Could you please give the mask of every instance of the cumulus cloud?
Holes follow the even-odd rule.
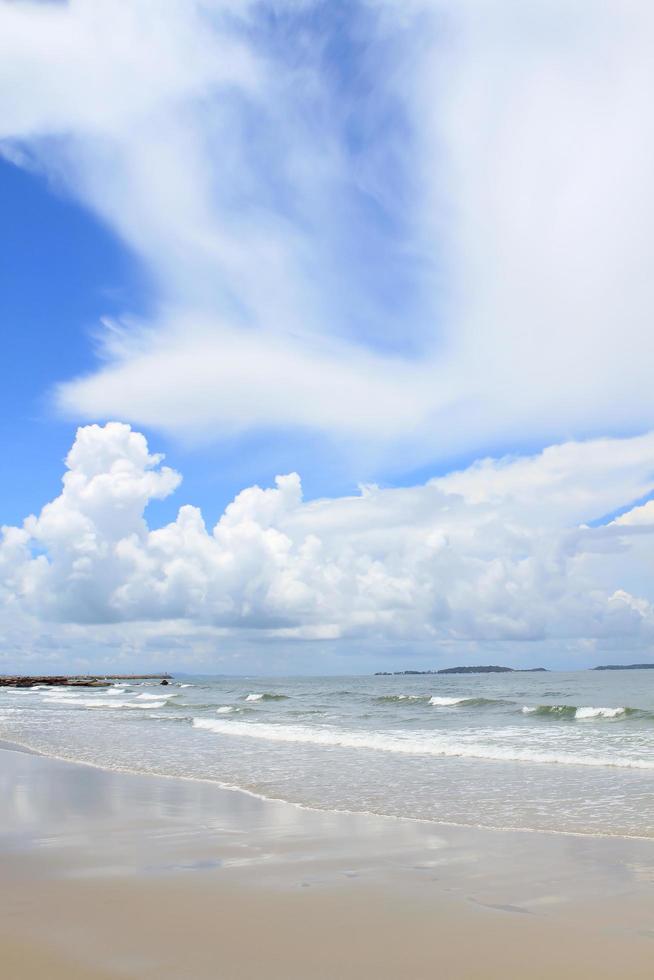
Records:
[[[183,505],[173,523],[150,529],[143,516],[149,501],[173,493],[181,478],[148,449],[145,438],[122,422],[81,427],[67,459],[61,494],[20,527],[4,527],[0,547],[0,585],[4,615],[71,624],[123,624],[123,628],[186,622],[195,629],[220,630],[225,636],[256,632],[262,636],[322,640],[376,638],[395,644],[414,640],[438,643],[615,638],[637,646],[652,639],[654,627],[648,535],[615,523],[591,526],[581,523],[649,492],[654,470],[654,436],[559,445],[529,458],[490,460],[419,486],[391,489],[364,486],[357,496],[304,501],[298,474],[277,477],[274,488],[249,487],[237,495],[211,530],[196,507]],[[622,577],[625,553],[629,560],[629,588]]]
[[[57,390],[58,405],[75,418],[123,418],[183,435],[230,435],[241,430],[309,428],[350,443],[378,444],[392,464],[518,444],[542,445],[574,436],[645,431],[654,423],[652,314],[654,133],[646,99],[653,82],[654,15],[646,2],[509,3],[505,0],[363,0],[349,4],[346,19],[318,0],[274,3],[274,14],[255,2],[71,0],[68,4],[0,3],[0,132],[8,159],[41,172],[98,214],[144,262],[155,288],[152,317],[105,324],[103,360],[89,376],[65,381]]]

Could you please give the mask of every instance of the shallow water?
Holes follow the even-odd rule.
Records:
[[[112,768],[203,778],[307,806],[372,812],[474,826],[654,837],[654,671],[595,672],[572,673],[314,678],[179,678],[165,688],[150,682],[117,685],[109,689],[78,691],[0,689],[0,736],[49,754]]]

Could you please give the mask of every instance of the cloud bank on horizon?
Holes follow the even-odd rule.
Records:
[[[501,0],[357,0],[346,7],[314,0],[172,0],[164,5],[148,1],[72,0],[68,4],[0,3],[0,136],[6,158],[39,171],[94,212],[128,245],[148,273],[153,291],[151,316],[104,324],[100,362],[89,376],[58,380],[57,405],[76,421],[119,418],[197,440],[256,430],[305,430],[376,452],[392,468],[500,447],[509,450],[580,436],[636,433],[654,425],[652,259],[654,132],[647,103],[653,80],[654,12],[650,4],[617,0],[514,4]]]
[[[238,644],[303,640],[363,650],[369,644],[442,652],[520,643],[579,656],[642,650],[652,643],[651,533],[654,460],[654,190],[654,128],[648,102],[654,82],[654,7],[638,0],[542,0],[522,5],[503,0],[190,0],[71,0],[67,3],[0,2],[0,154],[92,212],[125,246],[148,280],[149,309],[102,322],[96,366],[85,376],[53,378],[54,409],[74,421],[108,422],[81,428],[69,453],[62,494],[19,527],[4,528],[0,550],[0,638],[13,661],[34,655],[63,661],[158,655],[214,663],[217,636]],[[402,490],[365,486],[358,496],[304,502],[298,475],[279,476],[275,487],[243,489],[212,529],[191,505],[164,527],[147,526],[146,506],[175,492],[180,479],[128,424],[197,445],[252,434],[316,438],[371,471],[397,476],[454,458],[483,461]]]
[[[298,474],[277,477],[275,488],[246,488],[228,506],[213,529],[208,529],[197,507],[182,505],[174,522],[152,530],[143,518],[147,503],[173,493],[182,477],[149,451],[145,437],[122,422],[81,427],[67,458],[62,493],[19,527],[3,527],[0,543],[0,598],[3,627],[10,623],[28,645],[36,623],[74,627],[78,640],[102,637],[97,631],[135,623],[166,624],[190,641],[194,631],[227,638],[243,633],[269,639],[376,641],[428,644],[436,651],[458,643],[481,647],[486,642],[573,642],[584,655],[602,648],[646,649],[654,638],[654,594],[650,567],[654,512],[649,504],[636,504],[612,520],[590,526],[584,521],[614,512],[649,491],[654,460],[654,435],[553,446],[534,456],[483,461],[420,486],[397,489],[362,488],[357,496],[304,502]]]

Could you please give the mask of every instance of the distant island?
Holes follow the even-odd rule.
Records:
[[[606,670],[641,670],[654,669],[654,663],[635,663],[637,664],[618,665],[601,665],[591,669],[599,671]]]
[[[536,668],[521,669],[517,669],[504,666],[492,665],[482,665],[480,666],[473,665],[469,666],[459,666],[434,670],[406,670],[390,672],[386,671],[375,672],[375,676],[395,676],[418,675],[461,674],[496,673],[523,672],[546,672],[547,668],[540,667]]]

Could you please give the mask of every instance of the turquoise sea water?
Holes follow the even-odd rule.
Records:
[[[654,671],[584,672],[569,673],[303,678],[176,678],[167,688],[146,681],[94,690],[0,689],[0,736],[44,753],[110,768],[205,779],[306,806],[371,812],[473,826],[654,837]]]

